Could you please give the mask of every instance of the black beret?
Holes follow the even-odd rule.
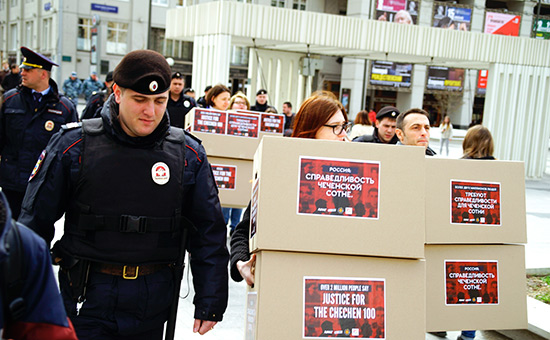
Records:
[[[171,70],[169,65],[165,58],[160,53],[150,50],[137,50],[129,53],[124,57],[114,70],[113,77],[114,82],[120,87],[129,89],[145,95],[150,95],[163,93],[169,90],[171,79]]]
[[[31,50],[26,47],[21,47],[20,49],[23,56],[24,56],[24,60],[20,66],[20,68],[27,69],[32,69],[34,68],[43,69],[47,71],[51,71],[53,65],[60,66],[55,63],[48,58],[39,53],[35,52]]]
[[[397,117],[400,113],[400,111],[396,108],[392,106],[387,106],[383,108],[376,114],[376,118],[377,120],[381,120],[384,118],[389,117],[387,118],[397,119]]]
[[[113,71],[111,71],[107,73],[105,80],[105,82],[108,82],[113,81]]]
[[[256,96],[261,95],[267,94],[267,91],[265,89],[261,89],[257,92]]]
[[[171,79],[182,79],[183,77],[183,75],[179,72],[175,71],[177,72],[172,73]]]

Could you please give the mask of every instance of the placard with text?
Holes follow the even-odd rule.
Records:
[[[228,165],[219,165],[211,164],[213,174],[217,185],[219,189],[225,189],[234,190],[236,185],[237,166]]]
[[[251,201],[250,222],[250,238],[252,238],[255,234],[257,230],[258,205],[258,194],[259,180],[256,180],[253,185],[253,188]]]
[[[451,224],[486,225],[501,226],[501,208],[500,183],[477,182],[456,180],[451,180]]]
[[[227,135],[257,138],[259,135],[259,116],[255,115],[229,112],[227,119]]]
[[[285,120],[283,115],[277,114],[265,113],[261,113],[261,132],[277,133],[282,134],[283,132]]]
[[[310,214],[375,219],[379,219],[379,182],[380,162],[307,157],[301,156],[300,161],[300,166],[297,208],[297,214]]]
[[[385,339],[385,279],[377,278],[346,278],[324,277],[304,277],[304,310],[303,339],[319,339],[330,337],[373,339]]]
[[[445,295],[446,305],[463,305],[467,304],[488,305],[499,305],[498,265],[498,261],[487,261],[481,260],[477,261],[455,260],[445,260]]]
[[[217,110],[205,109],[194,109],[194,118],[193,131],[198,132],[203,132],[217,134],[226,134],[226,112]]]

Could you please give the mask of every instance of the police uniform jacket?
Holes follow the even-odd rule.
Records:
[[[162,160],[169,164],[182,163],[183,176],[173,167],[169,178],[178,180],[183,178],[183,182],[175,182],[182,195],[181,214],[195,225],[189,231],[187,248],[191,255],[191,267],[195,283],[195,319],[220,321],[227,305],[228,289],[228,252],[226,246],[226,229],[221,211],[216,184],[204,149],[199,140],[185,132],[185,145],[181,144],[184,160]],[[86,159],[86,137],[81,126],[66,128],[52,138],[40,159],[30,181],[19,220],[26,224],[50,243],[54,235],[54,224],[74,201],[76,194],[86,182],[79,176],[94,159]],[[170,126],[166,114],[155,131],[146,137],[129,137],[118,124],[118,107],[112,94],[103,107],[100,118],[84,121],[81,125],[99,121],[103,126],[104,140],[121,154],[142,154],[146,156],[163,149],[163,144],[174,135],[183,136],[184,131]],[[139,254],[137,233],[110,232],[114,240],[109,243],[120,246],[120,255],[112,252],[103,253],[99,252],[106,244],[94,244],[95,237],[99,237],[101,233],[90,230],[80,234],[74,232],[74,219],[68,215],[65,220],[65,232],[58,245],[73,255],[95,261],[121,264],[119,259],[129,253]],[[112,196],[101,194],[112,190],[99,184],[92,192],[111,207],[148,205],[147,209],[165,209],[160,204],[176,197],[160,197],[146,194],[130,198],[131,204],[123,201],[114,201]],[[112,175],[123,181],[139,170],[142,174],[144,169],[136,169],[123,162],[117,162],[116,154],[111,163],[94,165],[104,171],[112,168]],[[142,187],[152,187],[151,170],[148,166]],[[83,249],[73,246],[76,241],[84,245]],[[128,187],[128,191],[143,189]],[[94,177],[94,173],[88,173],[87,177]],[[167,186],[175,186],[169,180]],[[92,235],[90,240],[83,235]],[[132,195],[127,192],[120,195]]]
[[[353,142],[357,142],[376,143],[385,143],[380,140],[378,133],[378,128],[375,127],[373,132],[372,135],[364,135],[353,138]],[[399,140],[397,136],[398,135],[394,135],[392,139],[386,144],[396,144]]]
[[[81,92],[82,86],[82,81],[77,78],[73,79],[69,78],[64,81],[62,88],[63,90],[65,95],[70,98],[78,98]]]
[[[177,101],[173,101],[171,97],[169,97],[167,108],[170,118],[170,124],[177,127],[184,128],[185,116],[192,108],[198,106],[193,98],[182,93]]]
[[[105,100],[107,96],[107,90],[101,90],[103,91],[94,92],[88,100],[84,109],[82,113],[81,119],[87,119],[99,117],[101,113],[101,109],[104,104]]]
[[[0,152],[1,156],[0,171],[0,186],[15,191],[24,192],[31,172],[41,152],[46,146],[51,137],[60,129],[63,124],[77,121],[77,113],[72,102],[58,92],[56,83],[50,79],[50,90],[42,99],[36,108],[31,89],[21,85],[9,91],[4,94],[4,102],[0,114]]]
[[[88,100],[94,91],[98,91],[102,89],[103,85],[100,81],[96,80],[94,80],[90,77],[86,79],[85,79],[82,85],[82,93],[84,93],[85,99]]]

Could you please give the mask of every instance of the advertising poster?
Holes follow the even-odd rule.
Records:
[[[379,219],[379,179],[380,163],[373,161],[363,161],[336,159],[304,157],[300,157],[300,166],[297,214],[312,214]]]
[[[261,113],[261,132],[276,133],[282,134],[284,127],[284,115],[267,113]]]
[[[477,90],[477,94],[483,95],[486,94],[487,85],[488,77],[488,70],[480,70],[478,71]]]
[[[303,339],[320,339],[328,337],[374,339],[385,339],[385,279],[314,277],[304,277],[304,316]]]
[[[227,135],[257,138],[259,134],[259,116],[239,113],[235,113],[229,112],[227,120]]]
[[[499,286],[498,283],[498,261],[485,261],[481,260],[477,261],[463,260],[445,260],[445,270],[446,274],[445,285],[445,293],[446,305],[466,305],[470,304],[485,305],[498,305]]]
[[[491,183],[475,182],[455,180],[451,180],[451,224],[486,225],[501,226],[501,213],[500,208],[501,204],[500,189],[500,183]]]
[[[251,231],[250,238],[252,238],[255,234],[257,230],[257,216],[258,210],[257,212],[258,206],[258,190],[259,182],[257,179],[254,183],[253,188],[251,203],[250,222],[250,227]]]
[[[464,76],[465,70],[460,68],[452,68],[436,66],[428,66],[428,76],[426,88],[429,90],[458,91],[463,91],[463,86]]]
[[[198,132],[202,132],[218,134],[226,134],[226,112],[224,111],[211,110],[201,109],[195,109],[194,114],[194,120],[193,131]]]
[[[225,189],[234,190],[235,188],[237,167],[229,165],[219,165],[211,164],[212,169],[215,181],[219,189]]]
[[[256,321],[257,307],[257,292],[249,292],[247,296],[247,308],[246,323],[245,336],[245,340],[255,340]]]
[[[490,12],[486,12],[485,21],[484,33],[502,35],[519,36],[521,17],[518,15],[502,13]]]
[[[468,7],[461,7],[454,5],[449,6],[444,3],[439,2],[434,4],[433,27],[437,27],[447,29],[466,31],[469,31],[471,26],[472,12],[472,8]]]
[[[535,37],[537,39],[546,39],[546,40],[550,39],[550,19],[537,19],[534,25]]]
[[[404,24],[417,24],[418,13],[419,9],[419,1],[413,0],[377,0],[376,15],[376,19],[380,21],[392,22]]]
[[[400,63],[384,61],[372,61],[371,66],[371,71],[370,84],[372,85],[396,87],[406,88],[410,88],[411,84],[411,77],[413,65],[409,64]]]

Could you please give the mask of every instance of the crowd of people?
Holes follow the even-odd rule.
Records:
[[[228,300],[228,266],[232,279],[254,285],[255,255],[249,253],[250,205],[244,210],[221,206],[216,185],[203,147],[198,139],[183,129],[185,115],[195,106],[220,110],[277,111],[269,103],[266,89],[257,90],[254,106],[243,92],[232,93],[228,87],[218,83],[205,89],[205,96],[195,100],[195,90],[185,87],[185,80],[181,72],[173,72],[163,56],[153,51],[139,50],[128,53],[101,84],[94,72],[82,84],[74,72],[64,83],[62,92],[51,77],[51,68],[59,65],[42,55],[22,46],[23,62],[19,65],[4,65],[2,84],[16,71],[21,81],[4,93],[0,116],[0,227],[0,264],[17,263],[19,270],[3,277],[0,286],[0,326],[5,336],[24,339],[161,339],[168,319],[167,333],[174,322],[185,252],[189,251],[195,291],[194,333],[206,334],[222,319]],[[421,146],[428,157],[436,154],[429,146],[431,125],[426,111],[414,107],[403,112],[388,105],[376,112],[360,111],[352,127],[344,107],[332,93],[320,91],[306,99],[293,114],[291,102],[283,102],[284,135],[293,138]],[[464,159],[493,159],[493,143],[490,131],[479,125],[471,128],[464,139]],[[452,135],[452,125],[447,116],[441,125],[442,141],[440,153]],[[53,263],[60,266],[59,281],[61,295],[57,292],[48,258],[51,247]],[[65,214],[64,235],[52,246],[55,224]],[[74,99],[84,92],[87,104],[79,120]],[[13,281],[24,288],[15,291],[3,289]],[[476,333],[464,331],[458,339],[472,340]],[[231,238],[229,251],[226,245],[228,224]],[[17,249],[30,254],[23,257]]]

